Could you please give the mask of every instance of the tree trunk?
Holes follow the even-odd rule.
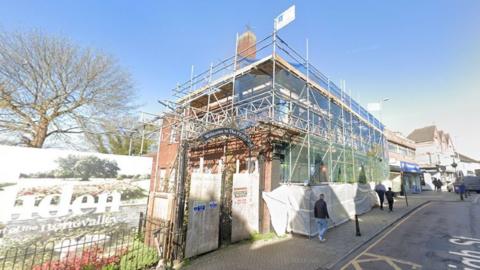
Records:
[[[35,133],[32,139],[29,144],[29,147],[40,148],[42,148],[45,141],[47,137],[49,122],[48,120],[42,117],[39,124],[35,129]]]

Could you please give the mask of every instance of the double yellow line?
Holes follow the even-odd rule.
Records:
[[[420,207],[415,210],[406,217],[404,218],[398,223],[381,236],[381,237],[372,244],[366,248],[366,249],[345,265],[340,270],[344,270],[351,265],[357,270],[361,270],[362,269],[357,262],[360,257],[365,255],[367,256],[371,256],[375,254],[368,253],[368,251],[380,242],[399,226],[402,224],[412,216],[416,214],[416,213],[430,204],[430,202],[427,202],[427,203]],[[413,264],[414,268],[413,269],[417,268],[417,267],[421,268],[421,266],[416,264]],[[401,261],[401,263],[403,263],[412,264],[407,262]],[[400,262],[400,260],[392,258],[390,258],[396,260]],[[374,255],[377,256],[381,256],[379,255]]]

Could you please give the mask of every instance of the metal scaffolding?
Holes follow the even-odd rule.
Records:
[[[175,126],[181,135],[180,142],[194,140],[202,133],[215,128],[230,127],[241,129],[263,126],[268,126],[285,131],[289,134],[289,140],[284,140],[279,147],[282,161],[282,180],[289,183],[300,182],[314,184],[324,182],[363,182],[384,180],[387,176],[388,164],[383,133],[384,125],[347,94],[344,82],[340,88],[310,63],[308,55],[308,40],[305,57],[289,46],[276,32],[242,51],[238,51],[238,37],[234,56],[226,59],[217,64],[212,64],[208,70],[194,76],[192,69],[191,79],[172,90],[177,101],[165,103],[180,120]]]
[[[275,140],[270,140],[271,154],[280,160],[281,179],[282,183],[321,184],[333,182],[346,183],[357,183],[377,182],[388,178],[388,163],[383,132],[384,126],[347,94],[344,83],[339,87],[309,63],[308,42],[305,57],[289,46],[277,33],[273,33],[239,52],[239,37],[237,36],[234,55],[216,64],[211,64],[209,69],[197,75],[192,70],[190,80],[177,86],[172,90],[176,101],[159,101],[167,110],[160,116],[161,124],[158,140],[155,174],[152,200],[154,205],[156,193],[166,193],[173,194],[173,199],[170,218],[173,222],[166,234],[166,242],[167,250],[164,257],[166,261],[181,257],[181,247],[185,240],[184,215],[188,174],[189,150],[201,135],[210,130],[227,127],[243,130],[252,137],[275,136]],[[159,175],[159,158],[165,146],[170,152],[172,144],[176,144],[175,152],[176,156],[168,160],[167,166],[174,181],[168,181]]]

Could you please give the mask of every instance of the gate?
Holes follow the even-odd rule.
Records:
[[[259,184],[258,163],[253,161],[250,156],[253,144],[248,135],[238,130],[229,128],[221,128],[209,131],[203,134],[195,141],[181,141],[174,168],[178,172],[175,176],[175,191],[164,199],[154,198],[151,207],[155,209],[164,208],[156,216],[161,216],[170,221],[158,239],[162,239],[163,258],[166,263],[170,263],[176,259],[187,258],[217,249],[221,245],[249,238],[254,231],[258,231],[259,215]],[[198,145],[222,136],[235,137],[243,142],[248,153],[248,158],[242,167],[247,171],[240,171],[240,160],[232,164],[232,156],[226,157],[224,152],[225,162],[220,159],[213,161],[217,165],[214,172],[207,170],[203,156],[197,168],[189,168],[190,159],[190,144]],[[223,163],[230,160],[229,168]],[[163,201],[160,206],[154,203]]]
[[[218,249],[219,227],[219,222],[220,212],[219,207],[222,177],[222,160],[219,161],[218,171],[214,173],[208,172],[204,172],[204,165],[203,158],[201,158],[199,172],[192,172],[191,177],[188,204],[188,226],[186,239],[185,256],[187,258],[213,250]]]
[[[222,160],[218,160],[217,172],[209,172],[205,170],[203,158],[200,158],[200,166],[197,171],[191,174],[188,204],[188,219],[185,253],[186,258],[205,253],[217,249],[219,245],[226,244],[250,238],[253,232],[258,232],[259,226],[259,185],[258,162],[252,162],[254,165],[247,165],[251,171],[240,172],[240,160],[236,160],[236,169],[231,181],[227,178]]]

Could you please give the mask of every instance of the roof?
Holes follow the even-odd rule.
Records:
[[[385,138],[386,136],[387,141],[397,144],[398,144],[411,149],[414,150],[416,149],[415,142],[412,140],[407,138],[399,132],[396,132],[386,129],[384,131]]]
[[[213,84],[216,93],[217,101],[230,96],[233,89],[231,83],[231,79],[250,72],[259,72],[271,74],[273,69],[266,67],[259,71],[265,65],[271,65],[274,61],[279,69],[284,69],[292,73],[302,80],[307,81],[316,89],[321,92],[327,97],[346,108],[353,114],[363,120],[366,124],[383,133],[383,124],[355,101],[345,93],[340,92],[340,88],[327,79],[320,78],[319,74],[309,79],[305,73],[298,68],[298,65],[291,64],[280,56],[275,54],[275,56],[270,55],[258,60],[251,62],[247,65],[233,72],[227,74],[211,82],[205,83],[201,87],[186,94],[177,100],[177,103],[189,103],[195,106],[205,106]],[[323,86],[316,80],[323,80],[329,81],[327,85]],[[338,89],[336,94],[335,89]],[[186,85],[187,83],[182,84]]]
[[[416,129],[407,136],[407,138],[412,140],[416,142],[416,143],[427,142],[433,141],[436,128],[436,127],[437,126],[433,125],[432,126],[428,126],[423,128]]]
[[[480,163],[480,161],[474,159],[462,154],[458,153],[457,153],[459,158],[461,162],[476,163]]]

